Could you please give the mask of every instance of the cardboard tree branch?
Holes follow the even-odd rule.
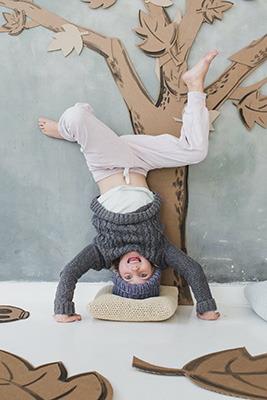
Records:
[[[143,0],[148,13],[139,12],[139,27],[134,31],[142,38],[138,46],[143,53],[156,59],[159,82],[159,93],[156,101],[153,100],[140,79],[121,41],[117,38],[111,38],[86,28],[71,23],[45,9],[27,1],[1,0],[1,5],[13,9],[13,14],[5,15],[7,23],[2,26],[1,32],[8,32],[12,35],[19,34],[27,27],[42,26],[60,35],[60,43],[51,44],[54,50],[61,49],[66,56],[74,47],[80,54],[82,46],[95,51],[104,58],[127,106],[134,134],[157,134],[168,133],[176,136],[180,135],[182,111],[186,103],[187,89],[182,79],[182,75],[187,69],[186,60],[201,25],[205,22],[211,24],[215,18],[222,20],[223,13],[231,8],[233,4],[229,1],[217,0],[186,0],[186,13],[182,18],[179,12],[172,22],[165,8],[170,5],[170,0]],[[186,252],[186,221],[188,202],[188,172],[187,167],[150,171],[148,180],[151,187],[163,196],[163,205],[160,217],[166,228],[165,232],[171,242]],[[213,110],[212,120],[218,116],[218,109],[235,92],[242,81],[266,59],[266,37],[262,37],[230,58],[231,64],[218,79],[206,88],[208,109]],[[239,99],[239,114],[248,129],[253,126],[253,120],[265,127],[265,98],[258,93],[251,93],[249,99]],[[192,298],[187,284],[183,278],[169,270],[163,274],[162,284],[179,286],[179,304],[192,304]],[[88,0],[91,6],[105,8],[114,4],[112,0]],[[71,34],[67,37],[64,25]],[[27,23],[25,17],[32,19]]]
[[[111,400],[113,396],[113,390],[111,385],[108,380],[96,372],[89,372],[69,377],[66,368],[62,362],[56,362],[35,367],[26,360],[14,354],[0,350],[0,399],[17,399],[21,400],[36,399],[53,399],[76,400]]]
[[[253,42],[229,58],[232,62],[230,66],[210,85],[204,90],[207,94],[207,105],[209,109],[218,109],[227,99],[232,98],[232,93],[234,93],[242,81],[267,59],[267,35],[264,35],[263,37]]]
[[[258,356],[252,357],[247,351],[245,347],[226,350],[202,356],[188,363],[181,369],[166,368],[153,365],[134,357],[132,366],[146,372],[163,375],[172,376],[185,376],[198,385],[206,389],[214,391],[222,394],[249,399],[267,399],[267,354],[263,354]]]

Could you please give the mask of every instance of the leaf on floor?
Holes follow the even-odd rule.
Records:
[[[201,387],[223,394],[238,397],[252,399],[267,399],[267,354],[263,354],[254,357],[250,355],[244,347],[234,349],[226,350],[202,356],[188,363],[181,369],[173,369],[165,368],[149,364],[135,357],[133,359],[133,366],[143,371],[157,374],[179,376],[184,375]]]
[[[17,307],[13,306],[4,305],[0,305],[0,323],[9,322],[28,318],[30,314],[29,312]]]
[[[66,368],[62,362],[56,362],[39,366],[35,368],[26,360],[16,355],[0,350],[0,399],[18,399],[22,400],[35,399],[53,399],[76,400],[111,400],[113,396],[113,390],[108,380],[96,372],[89,372],[69,377]]]

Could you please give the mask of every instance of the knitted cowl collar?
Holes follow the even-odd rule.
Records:
[[[161,196],[158,193],[154,192],[154,198],[153,202],[149,203],[149,204],[142,207],[135,211],[128,213],[123,214],[121,213],[116,213],[106,210],[99,202],[97,196],[92,200],[90,208],[96,216],[103,220],[109,221],[118,224],[125,225],[139,223],[145,221],[149,219],[158,213],[159,213],[162,200]]]
[[[113,277],[112,275],[114,285],[112,293],[119,296],[126,298],[137,299],[141,300],[146,298],[159,296],[160,286],[161,272],[159,268],[154,268],[154,271],[152,275],[148,280],[143,283],[139,284],[132,284],[124,281],[120,275],[117,270],[113,270]]]

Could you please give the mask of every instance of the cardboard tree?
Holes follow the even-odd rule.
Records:
[[[139,49],[148,56],[155,58],[157,74],[159,81],[159,91],[157,101],[153,100],[143,85],[121,41],[69,22],[34,3],[33,0],[1,0],[0,5],[12,9],[13,13],[3,13],[6,23],[0,28],[0,32],[7,32],[11,35],[18,35],[25,29],[31,29],[40,25],[56,33],[47,51],[61,50],[66,57],[74,48],[79,55],[83,47],[95,51],[104,58],[127,106],[134,134],[148,134],[155,135],[166,133],[179,136],[181,127],[182,111],[186,103],[187,89],[181,77],[187,69],[186,61],[195,38],[202,24],[206,22],[212,25],[214,18],[222,20],[223,13],[232,7],[232,2],[219,0],[186,0],[186,12],[182,18],[180,10],[172,22],[165,9],[173,3],[169,0],[142,0],[148,12],[139,11],[139,26],[134,32],[143,40],[138,45]],[[260,95],[260,88],[266,80],[245,88],[239,88],[240,83],[266,60],[267,34],[228,58],[232,62],[221,76],[205,89],[207,96],[207,105],[211,115],[211,122],[220,114],[218,110],[227,99],[237,100],[236,105],[242,121],[247,129],[251,129],[255,122],[266,128],[267,120],[267,97]],[[188,167],[181,167],[151,171],[148,178],[150,187],[160,193],[163,198],[163,205],[160,218],[166,227],[165,232],[169,240],[186,252],[186,221],[188,202]],[[170,269],[163,274],[162,284],[179,286],[179,304],[193,304],[189,288],[185,279]],[[113,5],[117,0],[83,0],[92,8],[102,7],[107,8]]]

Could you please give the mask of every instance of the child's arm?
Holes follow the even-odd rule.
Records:
[[[55,314],[54,317],[57,322],[72,322],[76,320],[80,320],[81,318],[80,314],[75,314],[75,306],[73,300],[74,291],[79,278],[86,273],[89,269],[100,270],[106,266],[100,253],[95,245],[91,244],[86,247],[72,260],[64,268],[60,275],[60,280],[57,289],[54,304],[54,310]]]
[[[206,277],[202,268],[200,264],[199,264],[178,248],[169,242],[167,242],[165,247],[165,251],[162,262],[161,267],[163,264],[165,268],[172,268],[177,271],[185,278],[192,289],[194,295],[197,302],[196,310],[199,317],[205,319],[217,319],[220,313],[214,313],[217,308],[216,303],[212,296]]]

